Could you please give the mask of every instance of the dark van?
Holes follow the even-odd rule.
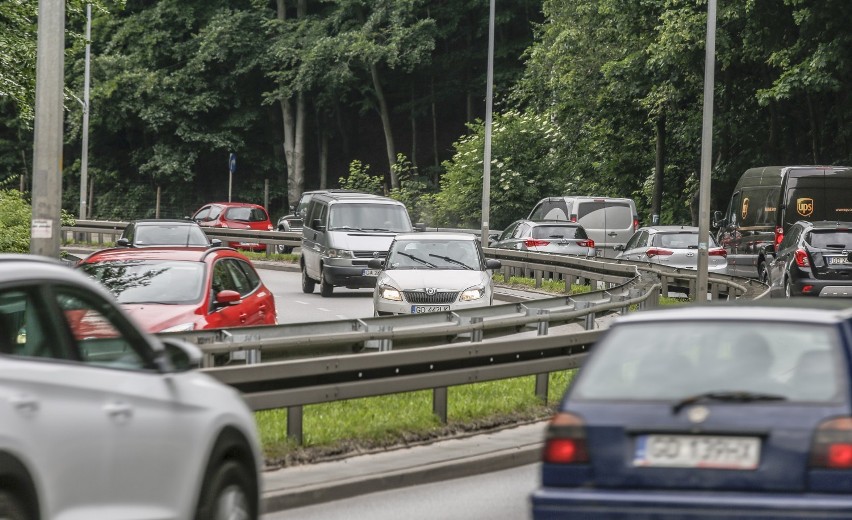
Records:
[[[767,282],[767,266],[772,257],[772,252],[782,240],[787,229],[796,221],[847,221],[852,219],[852,168],[844,166],[768,166],[749,169],[743,174],[735,188],[726,212],[715,211],[712,225],[718,228],[716,240],[728,253],[728,274],[747,277],[755,277]]]

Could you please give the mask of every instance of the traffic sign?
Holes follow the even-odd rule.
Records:
[[[236,172],[237,166],[237,157],[235,153],[230,153],[229,156],[229,172],[232,174]]]

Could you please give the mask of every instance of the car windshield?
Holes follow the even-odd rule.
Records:
[[[203,231],[196,225],[186,225],[178,224],[174,225],[159,224],[155,225],[141,225],[137,226],[133,245],[142,246],[158,245],[175,246],[208,246],[209,242]]]
[[[807,242],[814,247],[824,249],[828,248],[845,249],[849,249],[852,244],[852,231],[830,230],[812,230],[807,238]]]
[[[129,304],[136,303],[150,303],[177,304],[197,302],[201,299],[204,276],[204,264],[200,262],[137,260],[127,260],[81,264],[82,270],[98,281],[114,294],[119,303]]]
[[[698,231],[678,231],[676,232],[662,232],[655,235],[653,241],[654,246],[672,249],[698,249]],[[717,247],[714,239],[710,236],[708,236],[710,247]]]
[[[842,393],[838,369],[846,363],[840,363],[836,331],[830,327],[816,324],[700,321],[696,320],[617,325],[595,348],[590,363],[583,368],[572,394],[574,398],[636,401],[641,400],[680,400],[709,393],[744,395],[770,395],[786,402],[816,401],[821,402],[837,400]]]
[[[403,206],[392,204],[376,204],[358,203],[350,204],[335,204],[330,211],[328,230],[344,230],[349,229],[367,231],[402,232],[411,232],[411,225],[406,211]]]
[[[237,207],[233,208],[229,208],[224,217],[229,220],[252,222],[260,222],[268,220],[268,216],[266,215],[265,211],[259,208],[243,207]]]
[[[479,253],[474,241],[470,240],[399,240],[394,242],[386,262],[386,269],[453,269],[481,270],[481,263]]]
[[[588,238],[585,232],[582,228],[577,226],[557,225],[540,225],[532,228],[532,238],[541,239],[551,238],[562,239],[586,239]]]

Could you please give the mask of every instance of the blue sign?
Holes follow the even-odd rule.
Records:
[[[237,157],[235,153],[230,153],[229,156],[229,170],[231,174],[235,173],[237,168]]]

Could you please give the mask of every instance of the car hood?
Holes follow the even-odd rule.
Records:
[[[123,309],[140,327],[150,333],[156,333],[173,326],[196,321],[201,317],[195,312],[198,308],[198,304],[181,305],[176,304],[172,305],[152,303],[135,303],[131,304],[121,304]]]
[[[490,280],[487,272],[467,270],[425,269],[399,270],[383,271],[378,282],[390,285],[400,290],[413,290],[429,288],[460,291],[473,286],[483,286]]]

